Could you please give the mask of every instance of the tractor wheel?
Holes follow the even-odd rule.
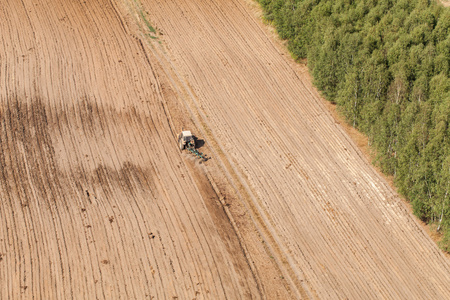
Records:
[[[184,148],[184,147],[181,134],[178,134],[177,137],[178,145],[181,152]]]

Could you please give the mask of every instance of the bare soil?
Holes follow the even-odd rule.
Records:
[[[449,7],[450,5],[450,0],[440,0],[440,1],[444,7]]]
[[[293,62],[269,27],[262,24],[259,8],[250,0],[170,1],[148,0],[95,0],[83,1],[25,0],[4,2],[0,7],[0,210],[0,299],[285,299],[301,298],[340,299],[446,299],[450,293],[450,264],[383,177],[378,174],[340,124],[333,117],[309,79],[306,68]],[[177,148],[175,136],[182,128],[191,130],[206,143],[199,149],[212,158],[203,163]]]

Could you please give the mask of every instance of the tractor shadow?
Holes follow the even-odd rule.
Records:
[[[197,138],[199,137],[193,136],[195,144],[195,148],[202,156],[202,161],[200,161],[200,164],[202,164],[202,162],[205,162],[210,159],[209,158],[206,154],[202,153],[197,150],[198,149],[202,148],[205,144],[205,141],[202,139]]]
[[[196,147],[194,148],[198,149],[202,148],[205,144],[205,141],[202,139],[197,138],[196,136],[192,137],[194,138],[195,144]]]

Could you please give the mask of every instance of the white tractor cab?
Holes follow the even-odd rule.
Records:
[[[190,131],[183,131],[179,134],[178,135],[178,142],[179,148],[180,150],[187,149],[195,149],[195,141],[194,137]]]

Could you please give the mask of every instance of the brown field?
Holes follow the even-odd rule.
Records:
[[[261,23],[259,8],[251,0],[85,0],[26,0],[1,2],[0,8],[0,259],[0,299],[339,299],[450,299],[450,263],[405,206],[386,180],[376,172],[342,126],[334,119],[312,83],[305,67],[294,63],[270,29]],[[205,163],[177,149],[176,135],[182,128],[192,130],[200,140],[201,150],[211,158]]]

